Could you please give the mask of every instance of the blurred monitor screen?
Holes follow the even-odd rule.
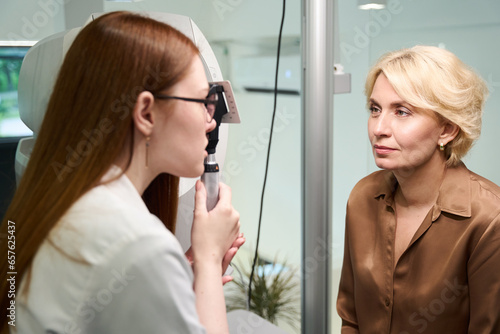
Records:
[[[0,138],[31,136],[32,132],[20,119],[18,103],[18,94],[17,94],[19,74],[23,59],[29,49],[36,42],[26,41],[21,42],[11,41],[0,41]]]

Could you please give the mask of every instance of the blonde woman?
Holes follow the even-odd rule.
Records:
[[[215,107],[198,50],[191,40],[170,26],[140,15],[123,12],[104,14],[81,30],[67,53],[48,105],[47,111],[28,166],[2,225],[2,233],[6,235],[10,221],[15,223],[17,285],[15,330],[21,333],[228,333],[222,283],[223,270],[244,240],[239,233],[239,215],[232,206],[230,189],[221,183],[219,204],[207,213],[205,201],[206,193],[202,183],[197,182],[192,237],[191,267],[174,235],[179,177],[196,177],[202,174],[208,132],[214,128],[213,112]],[[4,278],[1,291],[3,312],[10,306],[7,297],[8,283]],[[1,259],[3,278],[7,270],[6,255]],[[7,239],[1,239],[2,251],[7,255]],[[3,313],[2,332],[7,332],[8,327]]]
[[[480,134],[482,109],[487,92],[486,83],[449,51],[430,46],[417,46],[383,55],[369,72],[366,83],[366,93],[369,110],[368,133],[376,164],[381,170],[362,179],[353,189],[347,204],[344,260],[337,304],[337,309],[342,321],[342,333],[392,333],[396,334],[419,333],[500,333],[500,206],[500,187],[467,169],[461,160]]]

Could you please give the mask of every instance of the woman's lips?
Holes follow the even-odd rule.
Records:
[[[397,150],[394,149],[389,147],[378,145],[374,145],[374,149],[377,154],[382,155],[386,155],[391,153]]]

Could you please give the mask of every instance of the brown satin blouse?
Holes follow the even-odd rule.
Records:
[[[457,167],[448,169],[440,189],[438,198],[394,267],[394,245],[396,224],[393,195],[398,183],[391,171],[378,171],[362,179],[352,190],[347,206],[344,259],[336,308],[342,320],[342,333],[381,334],[437,333],[441,334],[482,333],[500,333],[500,187],[488,180],[471,172],[462,164]]]

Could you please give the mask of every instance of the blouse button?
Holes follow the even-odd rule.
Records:
[[[390,306],[390,299],[388,298],[385,299],[385,304],[387,307]]]

